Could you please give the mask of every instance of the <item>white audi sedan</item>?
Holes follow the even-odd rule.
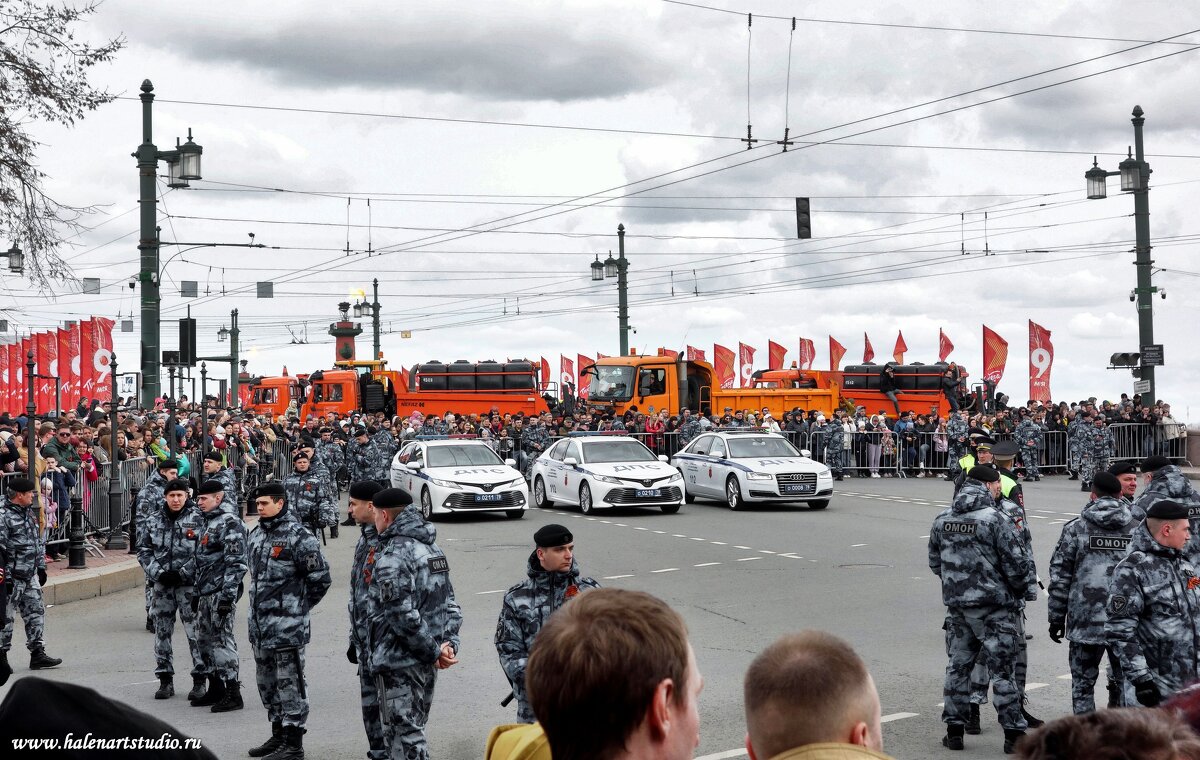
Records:
[[[447,438],[443,439],[419,439],[406,443],[394,457],[390,469],[391,486],[406,489],[419,504],[421,514],[427,520],[438,514],[458,512],[503,511],[509,518],[520,519],[529,505],[528,488],[522,474],[515,469],[513,460],[503,460],[483,441]]]
[[[602,434],[573,434],[569,437],[559,440],[539,456],[533,464],[531,478],[534,505],[544,508],[559,503],[578,505],[584,514],[591,514],[595,509],[621,506],[644,507],[659,507],[665,514],[677,513],[684,499],[682,479],[677,471],[668,464],[666,456],[657,456],[639,441],[631,437]]]
[[[754,502],[805,502],[810,509],[819,510],[827,507],[833,492],[833,476],[828,467],[809,458],[808,452],[798,450],[784,437],[775,433],[752,431],[714,431],[699,436],[671,459],[671,463],[684,478],[688,502],[700,497],[722,500],[734,511]]]

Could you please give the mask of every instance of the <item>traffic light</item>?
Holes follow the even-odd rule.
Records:
[[[1134,352],[1122,352],[1112,354],[1110,358],[1110,364],[1114,367],[1138,367],[1141,363],[1141,354]]]
[[[799,239],[808,239],[812,238],[811,231],[810,202],[808,197],[803,198],[797,197],[796,202],[797,230],[797,235]]]
[[[192,318],[180,318],[179,323],[179,356],[177,360],[181,365],[194,366],[196,362],[196,320]]]

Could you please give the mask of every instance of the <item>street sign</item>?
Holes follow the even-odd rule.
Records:
[[[1163,344],[1153,344],[1141,347],[1141,362],[1142,366],[1163,366],[1164,362]]]
[[[136,396],[138,391],[139,385],[140,373],[120,373],[117,378],[118,382],[118,395],[123,397],[128,396]]]
[[[1149,380],[1136,380],[1133,387],[1135,394],[1142,394],[1149,393],[1151,389]]]

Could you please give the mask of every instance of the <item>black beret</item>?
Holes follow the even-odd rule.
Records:
[[[1177,502],[1169,500],[1163,500],[1155,503],[1147,510],[1146,515],[1149,518],[1169,520],[1186,519],[1190,516],[1188,508]]]
[[[301,447],[312,448],[316,445],[314,440],[311,436],[305,435],[300,437],[300,443]]]
[[[318,432],[323,435],[324,434],[330,434],[334,431],[329,427],[325,426],[320,428]]]
[[[1120,482],[1115,475],[1109,472],[1102,471],[1096,473],[1093,478],[1092,485],[1092,491],[1098,495],[1107,496],[1116,496],[1121,493],[1122,487]]]
[[[33,480],[25,477],[14,477],[6,480],[5,485],[7,489],[15,493],[25,493],[34,491],[36,486]]]
[[[349,490],[349,497],[355,499],[367,501],[372,501],[376,494],[383,490],[383,486],[376,481],[369,481],[358,481],[351,484]]]
[[[991,446],[990,450],[995,458],[1006,459],[1015,458],[1019,450],[1017,444],[1010,440],[999,442]]]
[[[1000,478],[999,472],[995,469],[986,465],[976,465],[970,469],[967,475],[968,478],[982,482],[998,482]]]
[[[547,548],[561,546],[571,543],[573,540],[573,534],[564,526],[556,524],[548,524],[538,529],[534,536],[535,543],[538,547]]]
[[[164,494],[172,492],[176,492],[180,491],[187,492],[190,490],[190,485],[186,479],[176,478],[167,483],[164,489]]]
[[[223,463],[223,455],[217,450],[213,449],[206,454],[204,458],[206,460],[219,462]]]
[[[1151,473],[1169,465],[1171,463],[1167,458],[1160,455],[1156,455],[1145,458],[1142,463],[1142,473]]]
[[[369,435],[367,428],[363,426],[358,426],[354,431],[353,435],[356,437],[365,435]]]
[[[255,489],[254,498],[263,497],[271,497],[278,500],[285,497],[286,493],[281,483],[272,481],[262,485]]]
[[[221,483],[215,479],[209,479],[202,483],[198,489],[197,493],[202,495],[207,494],[214,494],[223,493],[224,489]]]
[[[301,459],[308,460],[310,459],[310,456],[302,449],[295,452],[292,457],[293,463]]]
[[[157,469],[179,469],[179,465],[178,460],[172,459],[161,460],[157,465]]]
[[[1118,476],[1131,473],[1137,473],[1137,467],[1133,462],[1125,460],[1127,461],[1120,461],[1109,467],[1108,472],[1113,475]]]
[[[372,498],[372,503],[376,508],[387,509],[403,508],[413,503],[411,495],[403,489],[397,488],[384,488],[376,493]]]

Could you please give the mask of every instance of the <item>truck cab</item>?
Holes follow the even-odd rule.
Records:
[[[286,414],[290,404],[294,401],[298,409],[302,402],[303,391],[300,379],[294,376],[282,375],[284,376],[259,377],[252,380],[250,385],[249,402],[246,406],[247,410],[255,414],[268,414],[274,419]]]

